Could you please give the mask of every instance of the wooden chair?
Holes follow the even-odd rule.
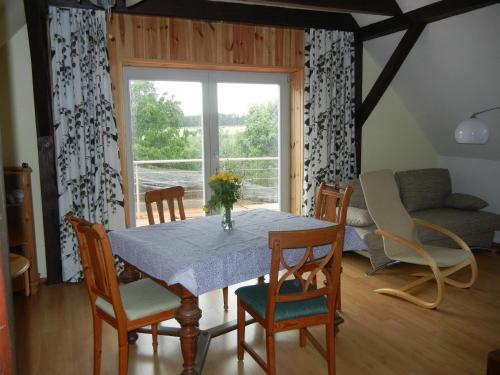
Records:
[[[338,184],[332,185],[328,185],[324,183],[321,183],[317,195],[314,214],[314,218],[321,220],[325,220],[333,223],[340,224],[345,226],[346,224],[347,213],[352,192],[352,187],[345,187]],[[341,277],[339,280],[339,288],[337,302],[337,309],[341,312]]]
[[[185,192],[184,188],[180,186],[171,187],[162,189],[152,190],[145,193],[145,201],[149,224],[151,225],[155,224],[155,220],[153,212],[152,204],[155,203],[157,208],[158,215],[160,223],[165,223],[164,206],[164,201],[166,201],[169,209],[170,221],[176,221],[174,200],[177,200],[177,204],[180,218],[182,220],[186,220],[183,203],[184,192]]]
[[[155,202],[160,223],[165,223],[164,206],[164,201],[166,201],[168,206],[170,217],[170,221],[176,221],[174,200],[176,200],[180,218],[182,220],[186,220],[183,203],[184,192],[185,192],[184,188],[180,186],[176,186],[167,188],[149,191],[145,193],[145,201],[149,224],[151,225],[155,224],[153,209],[152,205]],[[226,287],[222,289],[224,310],[228,312],[228,288]]]
[[[304,347],[308,339],[327,361],[329,375],[335,374],[334,318],[343,247],[344,228],[340,225],[318,229],[295,231],[269,232],[269,246],[272,251],[269,284],[260,284],[239,288],[236,292],[238,299],[237,315],[238,325],[238,359],[243,360],[245,349],[269,375],[276,375],[275,346],[275,333],[295,329],[300,329],[300,345]],[[245,311],[266,329],[267,364],[245,341]],[[307,329],[308,326],[326,325],[326,351]],[[313,248],[323,245],[327,246],[327,254],[319,258],[314,257]],[[316,288],[314,280],[321,271],[327,280],[321,288]],[[300,260],[292,265],[286,263],[290,256]],[[285,272],[280,276],[280,265]],[[293,276],[295,280],[286,280]],[[303,277],[307,273],[307,280]]]
[[[401,202],[398,187],[391,170],[383,170],[361,174],[360,179],[368,210],[378,229],[376,233],[383,236],[384,249],[386,256],[392,260],[419,265],[429,266],[432,272],[419,273],[412,275],[420,278],[398,289],[388,288],[378,289],[374,292],[396,296],[422,307],[432,309],[437,307],[443,300],[445,283],[461,288],[468,288],[473,285],[477,277],[477,264],[473,254],[467,244],[455,234],[445,228],[417,219],[412,219]],[[437,246],[424,245],[419,241],[416,230],[416,225],[424,226],[448,236],[457,244],[460,248],[448,248]],[[428,302],[408,292],[428,281],[436,280],[437,288],[437,295],[434,301]],[[468,265],[471,269],[471,279],[467,282],[460,282],[448,277]]]
[[[116,275],[113,258],[106,231],[101,224],[93,224],[73,216],[67,217],[74,230],[78,241],[87,290],[90,299],[93,319],[94,349],[94,359],[93,374],[100,374],[102,334],[102,319],[118,330],[119,356],[119,375],[126,375],[128,367],[128,332],[148,325],[152,326],[153,346],[154,352],[157,353],[157,342],[158,323],[173,318],[177,309],[180,305],[180,298],[155,282],[151,279],[145,279],[119,286]]]
[[[30,261],[26,257],[13,253],[9,253],[10,269],[10,273],[12,280],[24,274],[24,288],[25,296],[30,296],[30,282],[29,275]]]
[[[347,213],[352,192],[352,187],[344,187],[338,184],[332,185],[328,185],[324,183],[321,183],[316,200],[314,215],[314,218],[328,221],[339,224],[346,224]]]

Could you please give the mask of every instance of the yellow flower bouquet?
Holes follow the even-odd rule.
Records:
[[[204,211],[208,212],[212,209],[220,209],[223,211],[222,224],[223,228],[228,231],[233,229],[234,222],[231,219],[231,211],[235,202],[241,198],[241,192],[242,180],[240,176],[231,174],[229,171],[222,171],[217,174],[210,177],[209,185],[212,190],[212,194],[210,199],[204,207]]]

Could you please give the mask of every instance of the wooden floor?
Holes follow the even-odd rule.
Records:
[[[390,375],[434,374],[438,375],[486,374],[487,353],[500,347],[500,255],[481,251],[477,256],[479,267],[479,278],[472,290],[462,290],[447,286],[444,303],[437,310],[429,311],[394,298],[373,293],[372,289],[390,284],[401,284],[409,278],[401,275],[413,268],[408,266],[397,266],[374,277],[367,277],[362,274],[370,268],[368,260],[355,254],[344,257],[344,272],[342,276],[342,295],[344,323],[336,340],[337,375],[358,375],[363,374]],[[15,305],[19,375],[75,375],[92,373],[92,335],[90,310],[84,285],[43,286],[38,295],[28,298],[16,294]],[[158,355],[153,355],[150,336],[140,335],[137,345],[131,346],[129,374],[178,374],[182,366],[178,338],[160,337]],[[288,332],[277,335],[277,356],[278,374],[326,374],[326,363],[309,344],[303,349],[299,348],[297,332]],[[235,347],[236,332],[213,339],[203,374],[232,375],[264,374],[247,354],[243,362],[238,362]],[[221,291],[206,294],[200,300],[204,315],[200,326],[207,327],[235,317],[234,288],[230,288],[230,313],[223,314]],[[105,324],[104,329],[102,374],[117,374],[117,344],[116,331]],[[247,329],[247,338],[260,353],[265,353],[262,329],[254,325]],[[433,288],[425,288],[420,295],[432,296]],[[318,328],[313,331],[319,337],[324,338],[323,330]]]

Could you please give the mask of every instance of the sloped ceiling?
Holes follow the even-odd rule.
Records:
[[[415,117],[439,155],[464,157],[495,160],[500,160],[500,110],[478,116],[490,126],[490,139],[486,145],[457,145],[454,140],[454,132],[458,123],[473,113],[489,107],[500,106],[500,3],[471,12],[453,17],[427,25],[424,31],[393,81],[392,86]],[[366,42],[365,47],[379,65],[383,67],[404,33],[399,33]],[[434,1],[422,1],[400,0],[399,4],[404,12],[426,5]],[[378,21],[382,17],[359,15],[355,15],[356,20],[362,25]]]
[[[26,23],[25,18],[23,0],[0,0],[0,47]]]

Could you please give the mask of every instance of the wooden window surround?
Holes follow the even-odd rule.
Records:
[[[123,68],[129,66],[141,67],[259,72],[289,73],[290,77],[290,187],[290,208],[293,213],[300,213],[303,175],[303,126],[304,112],[303,108],[304,72],[304,29],[297,29],[190,20],[160,17],[114,14],[108,23],[108,47],[117,125],[120,138],[119,142],[123,179],[128,182],[127,143],[124,120],[123,99]],[[127,184],[124,184],[126,223],[130,225]]]

